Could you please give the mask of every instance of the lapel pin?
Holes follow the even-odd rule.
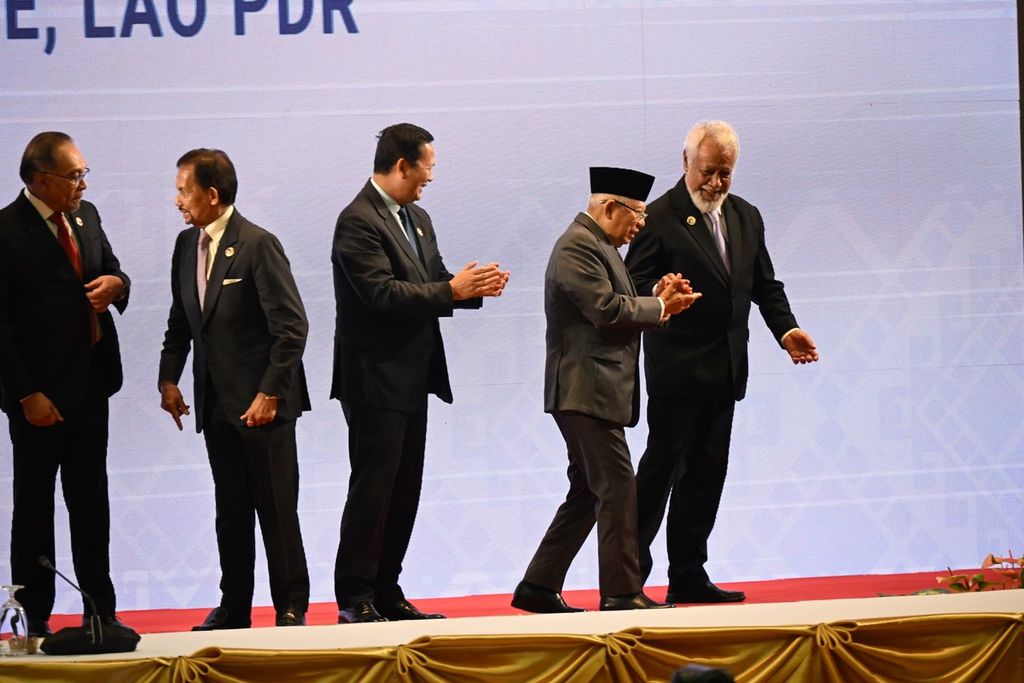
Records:
[[[83,227],[84,226],[84,222],[82,218],[76,215],[75,219],[76,223],[79,227]]]
[[[694,226],[696,223],[696,219],[692,216],[688,216],[686,220],[687,224],[690,226]]]
[[[233,247],[230,246],[225,249],[224,253],[225,257],[230,258],[235,254],[235,251]]]
[[[416,228],[416,232],[419,237],[424,237],[424,233],[421,228],[417,227]]]

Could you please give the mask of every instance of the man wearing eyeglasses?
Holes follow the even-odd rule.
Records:
[[[512,606],[529,612],[550,613],[582,611],[566,604],[561,595],[563,581],[572,562],[596,523],[598,536],[600,610],[623,610],[671,607],[651,600],[643,593],[638,554],[635,483],[624,427],[636,425],[639,415],[639,362],[640,330],[658,327],[670,316],[685,310],[699,297],[678,274],[667,274],[660,280],[658,296],[637,292],[617,249],[635,238],[645,223],[644,204],[655,178],[631,169],[596,167],[590,169],[591,194],[586,213],[580,213],[554,245],[545,274],[546,357],[544,399],[545,412],[551,413],[567,445],[569,489],[513,596]]]
[[[25,148],[19,171],[26,188],[0,212],[0,403],[8,416],[13,452],[14,493],[11,544],[12,582],[25,587],[16,594],[26,611],[29,635],[49,635],[48,622],[55,600],[54,575],[40,564],[41,556],[55,561],[53,501],[58,470],[70,522],[72,558],[78,583],[93,598],[99,618],[106,624],[116,623],[114,590],[109,571],[109,508],[106,466],[108,431],[108,398],[122,387],[122,371],[118,340],[110,306],[123,313],[127,305],[130,283],[112,250],[95,207],[83,199],[88,171],[83,155],[68,134],[47,131],[34,137]],[[93,608],[83,605],[87,618]]]
[[[672,320],[664,329],[643,333],[648,398],[648,443],[637,469],[641,564],[645,580],[653,565],[650,547],[667,509],[667,540],[669,568],[667,601],[677,603],[716,603],[744,601],[743,592],[722,589],[711,582],[704,566],[708,558],[707,542],[716,518],[725,478],[735,403],[744,397],[748,373],[747,348],[750,305],[755,302],[773,335],[797,365],[817,361],[818,353],[811,336],[799,328],[767,251],[764,224],[757,208],[729,192],[739,152],[739,139],[733,128],[723,121],[698,122],[686,135],[683,157],[684,176],[669,191],[651,203],[648,229],[631,245],[625,261],[640,291],[657,291],[659,272],[666,268],[683,273],[704,296],[683,321]]]

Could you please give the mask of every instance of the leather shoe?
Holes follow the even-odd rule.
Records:
[[[27,637],[44,638],[52,635],[52,631],[50,628],[48,621],[37,621],[29,619],[27,622]]]
[[[534,613],[571,613],[584,612],[585,610],[567,605],[560,593],[523,580],[518,584],[512,598],[511,605],[518,609]]]
[[[359,601],[339,610],[338,617],[338,623],[361,623],[384,622],[388,620],[378,612],[370,601]]]
[[[619,596],[602,597],[600,603],[600,611],[606,611],[671,608],[675,605],[668,603],[662,603],[652,600],[642,592],[629,595]]]
[[[245,618],[233,616],[226,608],[218,606],[212,610],[201,624],[193,627],[191,631],[209,631],[216,630],[250,628],[251,624],[251,619],[247,614]]]
[[[438,613],[425,613],[421,611],[404,598],[396,601],[387,603],[379,602],[373,603],[377,613],[389,621],[417,620],[432,619],[445,619],[445,615]]]
[[[720,588],[707,579],[702,579],[681,585],[671,586],[670,584],[665,600],[670,603],[719,603],[742,602],[746,597],[742,591],[731,591]]]
[[[275,626],[302,626],[306,624],[305,612],[295,608],[289,608],[276,615]]]

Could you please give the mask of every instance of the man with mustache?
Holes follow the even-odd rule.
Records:
[[[744,398],[748,373],[747,347],[750,304],[756,303],[769,328],[796,365],[817,361],[819,356],[811,336],[799,328],[765,246],[765,229],[758,209],[729,191],[740,148],[737,133],[724,121],[699,122],[687,133],[683,156],[684,175],[673,188],[650,204],[648,226],[631,245],[625,261],[640,291],[657,291],[661,272],[681,272],[704,296],[683,319],[672,319],[664,329],[643,334],[648,402],[648,444],[637,468],[637,487],[641,566],[645,580],[653,565],[650,547],[667,509],[667,539],[669,566],[668,602],[685,603],[737,602],[745,599],[743,592],[722,590],[711,582],[705,570],[708,538],[714,525],[725,480],[735,402]]]
[[[222,150],[201,148],[186,152],[177,162],[175,203],[187,227],[178,234],[173,253],[171,275],[172,299],[157,378],[162,407],[182,430],[181,416],[190,414],[178,385],[191,348],[197,431],[204,435],[215,488],[216,534],[221,570],[221,602],[194,631],[249,628],[254,589],[255,521],[258,517],[264,543],[276,626],[304,625],[309,595],[309,581],[297,510],[299,479],[296,443],[296,419],[310,406],[302,360],[308,331],[306,314],[284,250],[276,236],[245,218],[234,206],[239,184],[234,165]]]
[[[110,520],[106,463],[108,439],[109,398],[120,389],[123,377],[118,338],[109,306],[123,313],[127,305],[130,283],[113,252],[94,205],[83,199],[89,171],[82,153],[67,134],[48,131],[35,136],[25,148],[19,171],[26,188],[0,212],[0,401],[8,417],[13,453],[13,510],[11,532],[11,566],[13,583],[25,586],[16,596],[26,609],[28,635],[47,636],[55,597],[54,574],[39,564],[41,555],[54,561],[54,493],[58,470],[69,518],[73,564],[79,584],[94,599],[97,616],[104,625],[117,624],[115,592],[110,578],[109,553]],[[85,623],[93,609],[85,603]]]
[[[336,306],[334,369],[331,397],[340,400],[348,427],[350,476],[335,568],[335,588],[340,623],[443,618],[441,614],[423,613],[407,600],[398,580],[416,516],[421,488],[427,423],[427,398],[431,393],[449,404],[453,400],[438,318],[452,316],[454,308],[481,308],[483,297],[500,296],[510,275],[493,263],[480,267],[473,261],[453,275],[444,267],[430,215],[416,204],[433,178],[435,155],[432,134],[417,125],[402,123],[386,127],[378,136],[372,176],[336,220],[332,253]]]

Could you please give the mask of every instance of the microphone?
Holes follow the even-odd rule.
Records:
[[[103,625],[92,597],[57,569],[46,556],[39,556],[38,563],[43,567],[54,573],[80,593],[91,609],[91,615],[89,619],[89,627],[66,627],[45,638],[39,648],[45,653],[51,655],[72,655],[133,652],[141,638],[133,629],[117,623],[109,624],[105,635]]]
[[[91,608],[92,615],[90,618],[90,626],[95,619],[95,624],[99,626],[99,638],[102,642],[102,626],[98,617],[98,612],[92,597],[57,569],[46,556],[41,556],[37,559],[40,565],[57,575],[81,594]]]

